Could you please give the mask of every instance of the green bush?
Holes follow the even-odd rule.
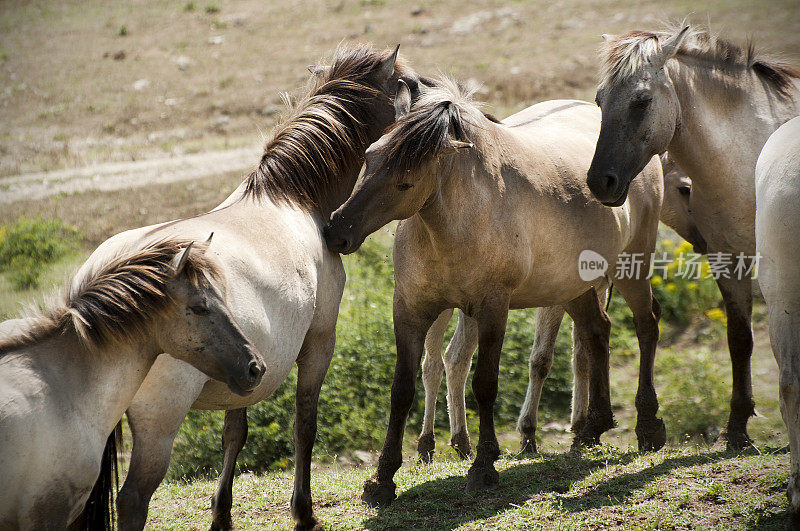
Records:
[[[20,217],[16,222],[0,226],[0,271],[6,274],[14,289],[23,289],[37,286],[44,266],[55,262],[76,249],[78,238],[77,230],[54,218],[49,219]]]
[[[728,399],[730,392],[730,372],[724,359],[715,358],[713,353],[705,348],[700,347],[677,352],[666,348],[659,353],[658,362],[657,381],[659,392],[660,412],[667,427],[668,438],[674,442],[681,442],[687,437],[699,437],[708,442],[714,441],[726,420],[728,413]]]

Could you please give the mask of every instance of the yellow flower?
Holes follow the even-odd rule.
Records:
[[[678,246],[677,252],[678,254],[682,253],[687,254],[692,253],[694,252],[693,247],[689,242],[683,241],[679,247]]]
[[[717,321],[722,323],[726,323],[727,319],[725,312],[719,308],[713,308],[706,311],[705,313],[708,318],[714,321]]]
[[[671,282],[666,285],[666,287],[667,291],[671,292],[675,292],[677,289],[677,287],[675,283]]]
[[[661,276],[657,275],[654,275],[651,280],[652,285],[657,286],[663,284],[663,280]]]
[[[696,291],[698,288],[698,284],[695,282],[690,282],[688,285],[688,289],[692,291]]]

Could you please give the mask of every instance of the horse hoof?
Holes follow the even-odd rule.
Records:
[[[325,529],[324,525],[319,522],[316,518],[312,516],[307,521],[303,522],[297,522],[295,526],[295,531],[322,531]]]
[[[581,434],[577,434],[573,439],[573,440],[569,454],[574,457],[580,457],[584,449],[591,448],[600,444],[600,440],[599,436]]]
[[[210,531],[227,531],[233,529],[232,521],[229,519],[227,522],[218,520],[213,521],[210,527]]]
[[[471,467],[467,476],[467,481],[465,489],[466,492],[480,492],[496,486],[499,484],[499,474],[491,464],[487,467]]]
[[[361,498],[364,503],[372,507],[384,507],[389,506],[396,497],[396,486],[393,481],[389,484],[382,484],[370,477],[365,483],[363,492]]]
[[[463,429],[451,437],[450,444],[455,450],[460,459],[464,460],[472,456],[472,449],[469,436],[466,430]]]
[[[787,530],[796,531],[800,531],[800,513],[796,512],[792,512],[789,516],[789,520],[787,523]]]
[[[527,436],[522,438],[521,445],[521,449],[518,455],[519,458],[524,458],[537,455],[538,453],[536,442],[534,438],[528,438]]]
[[[641,452],[656,451],[660,450],[666,443],[666,430],[665,425],[662,419],[657,418],[650,420],[637,422],[635,431],[637,436],[639,451]]]
[[[745,429],[728,429],[726,426],[720,433],[714,446],[715,449],[722,449],[724,444],[724,450],[737,452],[753,446],[753,444]]]
[[[435,442],[434,433],[423,435],[419,438],[417,445],[417,450],[420,462],[424,464],[428,464],[432,461],[435,447]]]

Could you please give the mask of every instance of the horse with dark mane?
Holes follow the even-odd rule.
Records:
[[[236,458],[247,435],[246,407],[266,398],[275,391],[297,364],[295,440],[295,485],[290,507],[299,529],[317,526],[312,507],[310,484],[311,455],[316,433],[317,403],[321,385],[333,354],[336,322],[346,275],[339,254],[328,251],[321,232],[332,210],[347,198],[359,173],[366,147],[395,119],[392,98],[400,78],[415,88],[420,82],[415,73],[397,57],[397,50],[376,50],[366,45],[337,50],[331,65],[315,69],[309,92],[267,142],[257,167],[222,204],[210,212],[188,219],[125,232],[97,251],[90,262],[118,244],[145,238],[215,232],[214,254],[227,281],[227,292],[234,315],[264,355],[268,370],[259,387],[249,397],[236,396],[198,371],[189,372],[183,363],[164,355],[156,362],[128,410],[133,439],[130,471],[117,499],[121,529],[141,529],[146,522],[149,500],[166,473],[174,438],[189,408],[226,410],[223,446],[225,455],[223,473],[213,503],[213,529],[231,528],[231,488]]]
[[[555,100],[534,105],[497,123],[487,118],[461,87],[446,78],[414,98],[403,84],[395,99],[398,121],[367,150],[364,170],[350,198],[333,214],[325,232],[329,248],[344,253],[355,252],[367,236],[392,220],[399,220],[394,246],[395,285],[393,315],[397,353],[388,430],[375,475],[366,482],[362,499],[369,503],[387,504],[395,497],[394,475],[402,463],[402,440],[426,336],[443,312],[458,307],[466,317],[466,334],[478,339],[478,356],[472,386],[479,407],[480,425],[476,456],[467,476],[467,491],[497,486],[499,476],[493,465],[499,455],[493,408],[498,390],[499,360],[509,308],[563,306],[573,319],[586,366],[591,367],[586,414],[576,426],[576,444],[596,443],[603,432],[613,427],[608,380],[610,322],[597,294],[606,284],[605,274],[583,276],[578,268],[587,250],[599,255],[633,313],[641,353],[636,432],[640,449],[657,449],[664,445],[666,434],[663,422],[656,417],[658,405],[653,379],[653,365],[658,335],[659,310],[646,275],[615,275],[624,253],[644,257],[642,267],[646,272],[655,244],[663,191],[661,165],[656,157],[646,166],[624,205],[610,210],[594,200],[584,182],[600,124],[599,109],[585,101]]]
[[[233,394],[246,395],[258,385],[265,368],[261,357],[231,316],[220,290],[220,271],[213,257],[207,255],[208,244],[194,245],[189,241],[174,238],[157,240],[142,246],[129,246],[94,262],[92,268],[73,280],[66,295],[26,318],[6,321],[0,327],[0,475],[5,483],[0,501],[0,529],[111,528],[113,516],[110,493],[116,478],[116,426],[156,358],[165,351],[212,378],[222,381]]]
[[[800,113],[800,72],[789,65],[761,57],[751,43],[743,47],[687,26],[681,29],[664,32],[636,31],[607,38],[602,50],[603,73],[596,100],[602,111],[602,125],[587,182],[594,195],[610,207],[624,201],[631,181],[652,156],[668,150],[670,158],[692,178],[691,210],[698,228],[707,242],[709,256],[741,257],[749,270],[756,252],[754,175],[757,157],[770,134],[786,121]],[[750,370],[753,341],[751,324],[752,302],[751,276],[728,274],[716,278],[725,305],[733,381],[729,418],[718,439],[732,449],[748,445],[747,421],[755,412]]]

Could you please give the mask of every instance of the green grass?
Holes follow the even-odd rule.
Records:
[[[463,492],[469,463],[451,459],[438,460],[429,466],[417,465],[409,458],[396,476],[399,497],[389,508],[376,510],[359,502],[363,480],[373,473],[374,468],[329,467],[312,472],[312,486],[316,513],[329,529],[684,529],[781,529],[786,525],[787,511],[786,492],[788,457],[786,450],[764,447],[739,454],[714,451],[708,448],[675,448],[645,454],[604,445],[573,458],[567,454],[544,454],[533,459],[518,460],[511,454],[505,454],[498,463],[500,487],[477,495]],[[292,525],[287,507],[293,484],[290,472],[240,476],[234,484],[234,523],[238,529],[286,529]],[[204,480],[190,483],[174,482],[162,485],[152,500],[148,528],[204,528],[210,521],[209,500],[216,482]]]

